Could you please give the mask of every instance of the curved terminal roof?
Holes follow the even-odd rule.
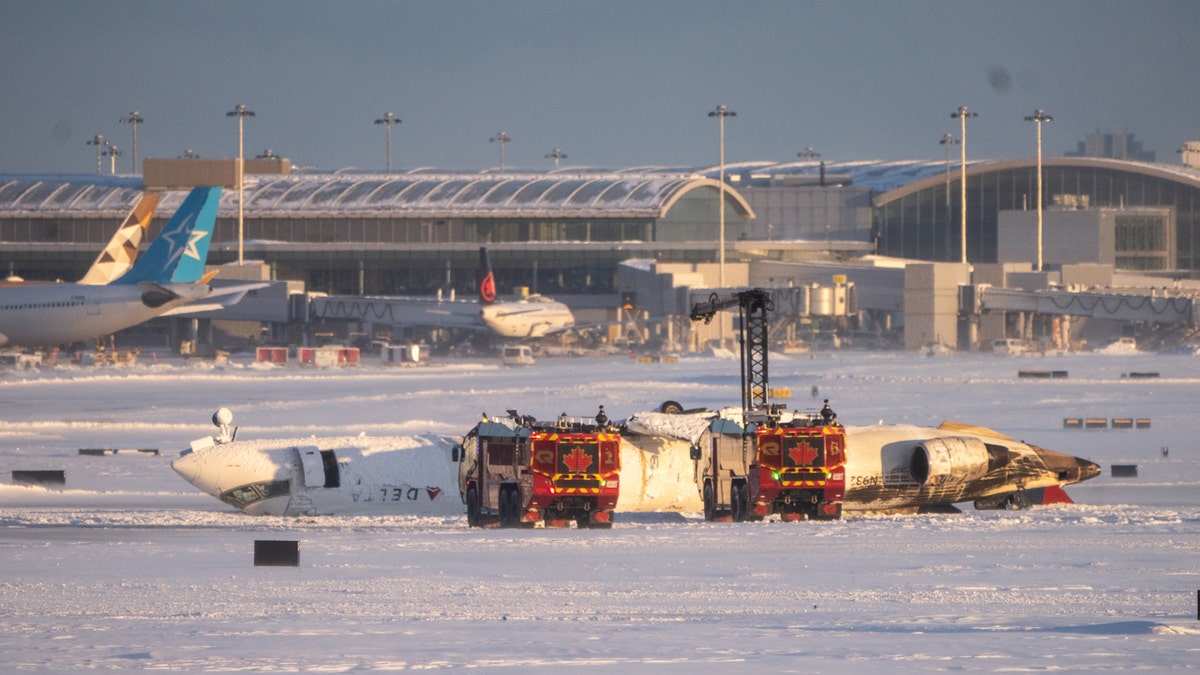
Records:
[[[403,216],[462,217],[661,217],[687,192],[701,188],[719,189],[718,181],[692,173],[581,173],[540,174],[395,174],[391,175],[305,174],[283,177],[246,176],[244,213],[249,216],[300,215],[320,216],[388,212]],[[131,209],[141,186],[138,178],[77,176],[71,177],[31,176],[0,178],[0,212],[62,213],[120,211]],[[753,218],[753,210],[735,189],[727,188],[727,197],[744,217]],[[169,213],[182,202],[184,192],[170,192],[163,196],[159,209]],[[223,213],[237,212],[237,191],[226,189],[220,207]]]
[[[718,188],[719,167],[657,167],[641,166],[618,171],[568,167],[549,173],[437,172],[425,168],[392,175],[346,173],[275,176],[247,176],[245,213],[252,216],[297,215],[327,216],[351,213],[392,212],[415,217],[662,217],[681,196],[696,188]],[[123,214],[131,208],[142,186],[138,176],[60,175],[0,176],[0,214]],[[876,206],[942,183],[947,166],[944,160],[825,162],[826,183],[872,189]],[[794,180],[815,184],[821,172],[821,161],[806,161],[789,163],[743,162],[726,164],[727,197],[744,217],[754,218],[752,209],[737,189]],[[1180,166],[1086,157],[1044,157],[1043,167],[1074,166],[1133,172],[1176,181],[1200,188],[1200,171]],[[1008,160],[968,160],[967,175],[1035,166],[1035,158]],[[183,200],[184,192],[165,193],[158,209],[171,213]],[[224,216],[237,211],[237,191],[225,190],[220,207]],[[959,163],[950,161],[952,176],[958,175]]]
[[[49,213],[125,213],[132,207],[141,192],[142,182],[139,177],[38,175],[24,176],[0,176],[0,211],[11,214],[28,213],[42,214]]]
[[[1173,181],[1200,188],[1200,171],[1189,167],[1103,158],[1081,157],[1044,157],[1042,161],[1043,170],[1056,167],[1074,167],[1108,169],[1116,171],[1130,172]],[[913,181],[892,187],[873,198],[874,206],[880,206],[925,189],[939,187],[944,184],[945,167],[943,162],[938,164],[939,170],[930,175],[923,176]],[[967,163],[967,177],[994,171],[1017,169],[1036,169],[1036,158]],[[952,162],[952,178],[959,175]]]

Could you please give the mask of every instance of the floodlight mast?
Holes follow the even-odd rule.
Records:
[[[562,159],[566,159],[567,155],[559,148],[555,147],[551,153],[545,155],[546,158],[554,160],[555,168],[556,172],[559,168],[561,158]]]
[[[132,155],[131,159],[132,171],[135,175],[137,172],[137,132],[138,126],[145,120],[137,110],[130,112],[127,116],[119,118],[118,123],[128,124],[131,126],[132,134]]]
[[[946,260],[950,260],[952,256],[951,238],[949,232],[952,208],[951,209],[950,150],[950,146],[960,142],[952,134],[946,133],[938,142],[945,146],[945,193],[946,215],[947,220],[946,227]]]
[[[1037,109],[1033,115],[1024,117],[1025,121],[1035,122],[1037,130],[1037,257],[1035,271],[1041,272],[1043,268],[1043,200],[1042,147],[1042,132],[1041,127],[1043,122],[1050,122],[1054,120],[1041,109]]]
[[[964,265],[968,262],[967,255],[967,201],[966,196],[967,192],[966,185],[966,118],[971,117],[978,117],[977,113],[970,111],[967,106],[960,106],[957,111],[951,114],[951,118],[958,118],[961,122],[961,132],[960,136],[961,148],[961,242],[961,261]]]
[[[716,109],[708,113],[708,117],[716,117],[719,121],[719,199],[718,209],[719,213],[719,257],[718,284],[720,288],[725,288],[725,260],[726,256],[725,245],[725,118],[735,116],[737,113],[728,109],[726,105],[718,105]]]
[[[119,156],[124,156],[124,152],[120,151],[118,147],[111,143],[106,143],[106,147],[103,155],[110,157],[110,175],[115,175],[115,158]]]
[[[238,117],[238,157],[235,171],[239,197],[238,202],[239,206],[238,213],[238,266],[243,265],[244,237],[244,125],[244,118],[256,116],[254,112],[247,109],[244,104],[238,104],[233,111],[227,112],[227,117]]]
[[[386,112],[383,117],[375,120],[375,125],[384,125],[386,129],[386,134],[387,142],[386,146],[387,150],[387,173],[392,174],[392,143],[391,136],[392,126],[398,124],[403,123],[401,119],[397,117],[391,112]]]
[[[102,134],[96,134],[92,139],[86,141],[86,145],[96,146],[96,173],[98,174],[102,173],[101,164],[101,159],[103,151],[108,142]]]
[[[500,161],[499,172],[503,174],[504,168],[504,147],[511,139],[506,132],[500,131],[488,141],[499,144],[499,159]]]

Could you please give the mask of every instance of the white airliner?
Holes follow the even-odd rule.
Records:
[[[461,498],[446,499],[448,491],[457,493],[457,467],[451,462],[454,439],[431,436],[376,438],[302,438],[237,441],[230,427],[231,416],[225,408],[213,417],[224,429],[217,437],[200,439],[172,463],[174,470],[193,486],[245,512],[256,515],[298,515],[408,513],[452,515],[466,513]],[[1060,488],[1096,477],[1101,468],[1090,461],[1034,446],[983,428],[950,423],[934,428],[897,425],[846,427],[846,489],[843,507],[845,512],[898,513],[952,509],[955,503],[975,501],[978,508],[1020,508],[1031,504],[1071,502]],[[621,478],[617,512],[703,511],[691,449],[713,418],[713,413],[678,414],[642,413],[627,419],[621,442]],[[947,458],[935,473],[915,458],[926,457],[935,445]]]
[[[192,191],[145,253],[125,274],[108,284],[70,283],[0,287],[0,346],[40,347],[61,345],[103,336],[173,312],[184,304],[211,296],[212,290],[204,278],[204,267],[215,222],[221,187],[203,187]]]
[[[480,247],[480,268],[482,277],[479,294],[482,320],[487,327],[502,337],[517,339],[544,337],[568,329],[575,325],[574,316],[566,305],[536,293],[510,302],[497,300],[495,280],[486,248]]]

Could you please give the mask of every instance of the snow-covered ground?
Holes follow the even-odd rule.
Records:
[[[833,523],[705,523],[698,513],[620,514],[614,530],[468,530],[465,517],[249,517],[192,488],[170,469],[170,461],[193,439],[213,433],[209,417],[222,404],[233,409],[240,439],[279,436],[463,434],[484,412],[591,415],[601,403],[617,419],[673,399],[687,407],[728,405],[740,399],[736,360],[686,357],[675,363],[640,364],[628,359],[543,359],[532,368],[508,369],[490,361],[442,362],[428,368],[327,370],[167,364],[121,369],[67,369],[0,373],[0,660],[4,670],[343,671],[442,669],[649,671],[1183,670],[1200,662],[1200,448],[1200,357],[1116,355],[922,357],[895,353],[771,355],[771,386],[791,388],[793,407],[815,407],[827,396],[844,423],[900,422],[933,426],[946,419],[986,426],[1035,444],[1092,459],[1104,467],[1103,476],[1068,490],[1078,504],[1011,512],[891,517],[850,517]],[[253,567],[255,539],[298,540],[300,567]],[[1150,430],[1064,430],[1067,417],[1150,418]],[[12,485],[12,470],[66,470],[67,484],[61,490]],[[81,457],[79,448],[158,448],[160,455],[131,452]],[[1068,370],[1065,379],[1017,378],[1025,370]],[[1112,478],[1111,464],[1137,464],[1137,478]],[[1158,379],[1124,376],[1159,371]]]

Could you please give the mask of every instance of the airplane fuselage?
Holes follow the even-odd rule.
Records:
[[[353,437],[236,441],[187,452],[173,462],[172,468],[192,485],[230,505],[253,515],[403,514],[444,515],[460,513],[456,468],[450,461],[451,443],[431,436],[410,437]]]
[[[948,505],[1014,492],[1074,484],[1098,475],[1099,467],[1092,462],[1004,437],[994,437],[962,431],[904,425],[846,426],[846,489],[843,508],[848,511],[891,511]]]
[[[292,439],[230,442],[184,453],[172,466],[190,484],[250,514],[281,515],[383,513],[464,514],[461,497],[446,499],[446,492],[457,484],[457,468],[450,459],[452,440],[424,435],[419,437]],[[890,425],[846,428],[846,488],[843,509],[849,512],[910,512],[1021,491],[1075,484],[1099,474],[1099,467],[1089,461],[1008,439],[953,429]],[[691,440],[660,434],[632,434],[621,437],[621,490],[617,512],[666,511],[701,512],[697,462],[690,459]]]
[[[537,295],[533,295],[520,300],[500,302],[483,306],[481,313],[482,320],[488,327],[502,337],[511,338],[537,338],[572,327],[575,322],[573,314],[565,304]]]
[[[163,314],[178,306],[205,296],[211,289],[204,284],[87,285],[64,283],[0,288],[0,346],[20,346],[29,347],[56,346],[103,336],[136,325]]]

